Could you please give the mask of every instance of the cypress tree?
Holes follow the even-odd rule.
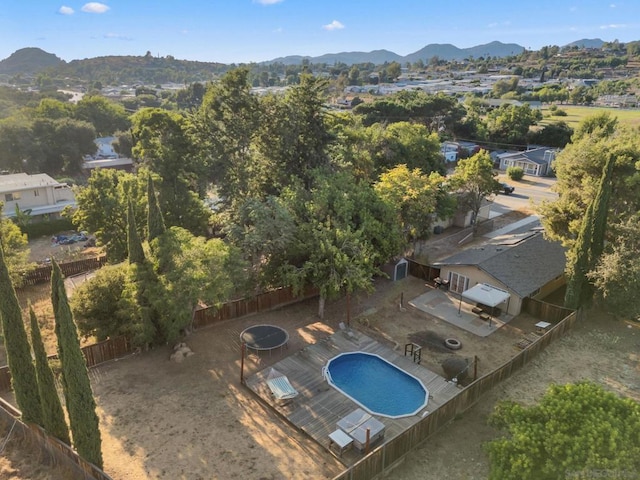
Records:
[[[96,406],[91,387],[85,360],[81,350],[76,328],[64,285],[61,271],[57,263],[53,260],[52,264],[51,291],[55,320],[55,331],[58,341],[58,354],[62,368],[62,380],[74,446],[79,455],[100,468],[102,468],[101,436],[99,428],[99,421],[96,411]]]
[[[567,273],[569,278],[565,295],[565,307],[576,309],[590,301],[594,290],[587,277],[587,273],[595,267],[604,247],[604,239],[608,212],[608,208],[612,187],[612,178],[615,159],[611,154],[606,163],[595,195],[588,207],[582,222],[578,237],[571,250]]]
[[[166,229],[163,217],[155,192],[151,175],[149,175],[148,180],[147,189],[148,211],[148,217],[147,221],[148,229],[148,241],[150,242],[165,232]]]
[[[8,363],[12,378],[12,384],[17,404],[22,413],[22,420],[43,426],[42,411],[35,367],[32,360],[31,351],[25,329],[20,306],[9,273],[5,260],[3,248],[0,243],[0,314]]]
[[[35,357],[37,379],[39,392],[42,406],[43,426],[46,431],[69,445],[71,445],[68,428],[60,400],[55,386],[54,375],[49,365],[47,356],[41,336],[40,330],[35,313],[30,305],[29,309],[31,328],[31,334],[32,346]]]
[[[136,263],[141,265],[145,259],[141,241],[137,231],[136,223],[132,204],[130,200],[128,203],[127,226],[128,259],[130,264]]]

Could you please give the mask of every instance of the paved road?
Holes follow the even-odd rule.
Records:
[[[557,194],[551,191],[550,187],[555,184],[556,178],[525,177],[522,182],[515,182],[501,176],[501,181],[505,181],[515,187],[515,191],[510,195],[500,194],[495,197],[491,210],[491,218],[503,214],[509,211],[523,209],[527,208],[533,210],[535,206],[546,200],[553,200],[557,198]]]

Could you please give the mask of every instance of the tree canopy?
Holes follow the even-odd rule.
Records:
[[[490,420],[491,424],[505,432],[506,436],[493,441],[486,446],[491,464],[489,478],[497,480],[554,480],[558,478],[588,478],[592,472],[606,472],[606,478],[623,478],[628,474],[633,475],[640,470],[640,406],[630,399],[617,396],[592,383],[552,385],[538,404],[530,407],[525,407],[513,402],[503,402],[498,405]]]

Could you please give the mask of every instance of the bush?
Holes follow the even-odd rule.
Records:
[[[31,223],[20,226],[23,233],[27,234],[29,239],[34,239],[39,237],[52,235],[63,231],[74,230],[74,227],[70,219],[63,218]]]
[[[555,116],[559,116],[563,117],[568,115],[566,111],[561,109],[557,109],[553,114]]]
[[[515,181],[519,181],[523,178],[524,174],[524,172],[523,168],[519,167],[514,167],[512,166],[507,168],[506,172],[508,177],[513,180]]]

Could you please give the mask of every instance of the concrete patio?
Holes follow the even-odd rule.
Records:
[[[486,337],[495,332],[514,318],[513,316],[503,313],[498,317],[491,317],[487,320],[483,320],[476,314],[472,312],[474,305],[461,301],[460,295],[453,292],[430,288],[427,292],[410,301],[409,305],[419,310],[469,332],[481,337]]]

